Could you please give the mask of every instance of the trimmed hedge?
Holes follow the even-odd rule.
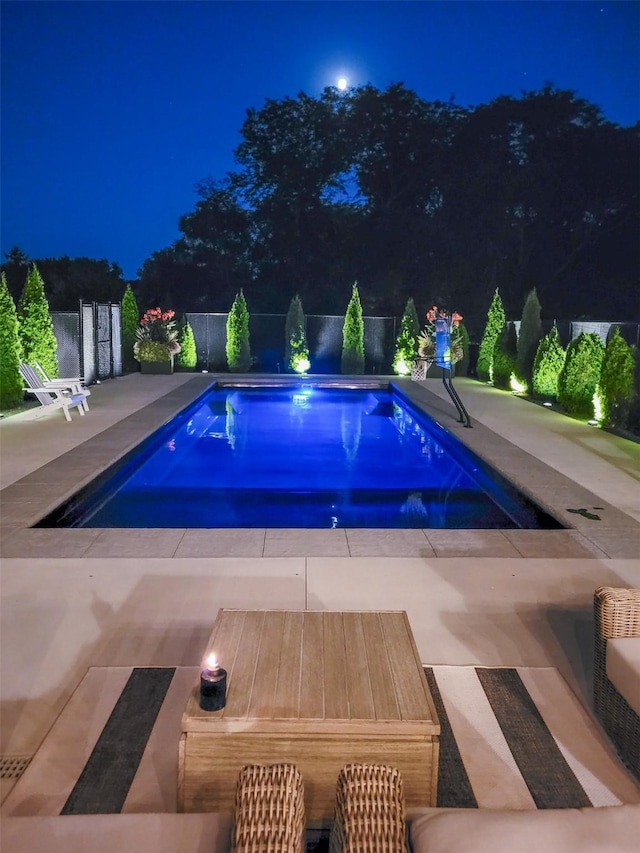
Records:
[[[561,344],[557,326],[554,325],[548,334],[542,338],[538,346],[533,367],[532,387],[534,397],[550,400],[556,400],[558,395],[558,378],[565,362],[566,352]]]
[[[197,363],[197,354],[194,334],[191,326],[186,317],[184,317],[179,332],[178,340],[181,348],[177,356],[177,361],[179,366],[184,369],[191,370],[195,368]]]
[[[20,325],[19,331],[24,361],[32,366],[37,360],[50,378],[58,377],[57,342],[42,279],[36,265],[34,263],[29,271],[17,309],[18,318]]]
[[[593,403],[593,397],[598,385],[605,348],[597,333],[582,333],[570,343],[567,349],[565,362],[558,379],[558,401],[568,413],[591,418],[594,412]]]
[[[496,342],[506,322],[506,318],[503,304],[498,289],[495,290],[487,316],[487,320],[479,349],[476,371],[479,380],[486,382],[493,378],[493,359]]]
[[[364,373],[364,327],[361,304],[357,284],[354,283],[351,297],[344,320],[343,331],[343,344],[341,362],[341,368],[342,374],[360,375]]]
[[[541,308],[535,287],[528,295],[524,305],[519,333],[517,341],[517,374],[519,379],[526,383],[528,391],[532,388],[533,367],[539,343],[542,337]]]
[[[285,365],[287,370],[297,373],[296,366],[303,362],[309,362],[309,352],[306,339],[305,321],[302,303],[297,293],[291,301],[285,321]]]
[[[400,331],[397,338],[393,364],[394,372],[405,375],[411,372],[411,366],[418,356],[418,337],[420,333],[420,325],[414,301],[411,297],[406,304],[402,318]]]
[[[136,371],[138,368],[138,362],[134,355],[134,348],[137,338],[137,333],[140,317],[136,299],[130,284],[127,284],[122,300],[121,309],[121,340],[123,359],[123,367],[126,372]]]
[[[15,406],[23,400],[24,394],[23,388],[24,384],[19,369],[22,353],[22,349],[19,334],[19,322],[14,302],[8,288],[6,277],[4,271],[0,277],[0,405],[3,409]]]
[[[495,343],[493,355],[493,383],[495,387],[505,390],[510,390],[511,375],[516,371],[517,345],[517,337],[515,327],[512,322],[505,323]]]
[[[634,376],[635,362],[633,348],[622,337],[617,326],[608,340],[602,362],[600,378],[598,385],[600,401],[602,406],[604,424],[612,426],[622,426],[626,421],[634,392]]]
[[[226,355],[229,371],[233,373],[241,373],[248,372],[251,367],[251,357],[249,339],[249,315],[243,291],[241,289],[235,298],[231,309],[228,315],[226,329],[227,333],[226,346]]]

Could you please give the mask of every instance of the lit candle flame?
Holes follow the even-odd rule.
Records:
[[[215,670],[219,668],[219,666],[216,655],[212,653],[206,658],[206,665],[208,670]]]

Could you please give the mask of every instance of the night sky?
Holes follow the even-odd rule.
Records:
[[[262,108],[266,99],[295,98],[301,90],[314,97],[344,75],[352,87],[370,83],[380,89],[400,81],[426,100],[454,100],[463,107],[486,103],[500,95],[540,89],[548,81],[599,106],[607,119],[627,127],[640,119],[640,2],[454,2],[177,2],[31,2],[12,0],[2,3],[2,134],[1,256],[16,244],[31,258],[83,256],[117,262],[131,279],[151,252],[167,247],[179,236],[178,217],[193,210],[197,199],[193,185],[207,175],[220,178],[235,167],[233,156],[247,107]]]

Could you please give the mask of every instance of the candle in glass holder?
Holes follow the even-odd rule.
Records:
[[[226,679],[227,673],[219,664],[214,654],[211,654],[207,659],[204,667],[201,672],[200,681],[200,691],[199,704],[201,709],[208,711],[214,711],[222,709],[225,705],[226,699]]]

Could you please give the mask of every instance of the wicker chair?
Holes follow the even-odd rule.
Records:
[[[620,637],[640,637],[640,590],[602,587],[595,591],[594,604],[595,657],[594,662],[594,710],[606,731],[616,746],[621,757],[636,777],[640,780],[640,718],[607,677],[606,668],[607,640]]]
[[[305,822],[304,793],[302,778],[297,768],[290,764],[244,766],[239,775],[236,790],[235,814],[232,850],[236,853],[304,853]]]
[[[331,830],[329,846],[330,853],[401,853],[407,850],[402,777],[397,769],[382,765],[348,764],[340,772],[337,785],[335,814]]]

